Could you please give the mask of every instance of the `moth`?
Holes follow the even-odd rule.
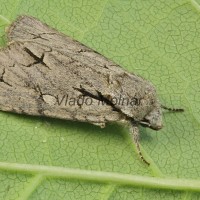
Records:
[[[161,105],[157,97],[155,87],[148,81],[139,76],[127,71],[97,52],[75,40],[59,32],[31,16],[19,16],[10,26],[7,31],[7,35],[9,43],[7,47],[1,49],[0,54],[0,110],[36,116],[41,116],[86,122],[103,127],[109,122],[126,122],[130,124],[132,137],[141,158],[145,163],[150,164],[143,156],[140,150],[139,139],[139,131],[138,126],[142,126],[157,130],[162,129],[162,108],[174,111],[183,111],[183,109],[172,109]]]

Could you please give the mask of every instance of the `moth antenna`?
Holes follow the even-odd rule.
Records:
[[[161,105],[161,109],[162,108],[169,111],[176,112],[184,112],[184,109],[180,108],[170,108],[163,105]]]
[[[141,159],[145,164],[149,165],[151,164],[147,161],[146,160],[142,154],[142,153],[140,149],[139,138],[139,129],[137,125],[138,124],[131,123],[131,135],[133,136],[133,140],[136,146],[137,151]]]

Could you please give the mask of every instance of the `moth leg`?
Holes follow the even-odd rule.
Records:
[[[148,165],[149,165],[151,164],[147,161],[146,160],[143,156],[141,150],[140,151],[139,136],[139,130],[138,126],[132,123],[131,124],[131,134],[133,137],[134,142],[136,146],[136,148],[140,157],[142,161]]]
[[[170,108],[163,105],[161,105],[161,109],[162,108],[169,111],[176,112],[183,112],[185,110],[181,108]]]
[[[100,127],[100,128],[104,128],[105,127],[105,123],[104,122],[100,123],[102,122],[98,122],[94,123],[96,122],[92,122],[92,124]]]

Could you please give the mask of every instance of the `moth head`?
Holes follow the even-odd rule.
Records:
[[[157,107],[156,107],[143,118],[144,119],[140,121],[140,124],[145,127],[148,127],[152,129],[157,130],[161,129],[163,127],[162,120],[162,114],[160,106],[159,106]]]

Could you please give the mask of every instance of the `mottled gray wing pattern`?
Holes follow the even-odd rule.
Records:
[[[154,87],[148,82],[140,77],[127,72],[114,63],[98,53],[69,37],[64,35],[49,27],[33,17],[21,16],[12,24],[8,30],[8,35],[9,45],[0,51],[0,109],[2,110],[33,115],[41,115],[58,118],[71,120],[86,121],[94,124],[103,125],[108,121],[120,121],[130,117],[140,121],[152,108],[156,101]],[[112,98],[120,99],[118,98],[134,98],[140,101],[140,104],[132,106],[132,105],[113,104]],[[80,103],[82,97],[87,98],[87,103]]]

